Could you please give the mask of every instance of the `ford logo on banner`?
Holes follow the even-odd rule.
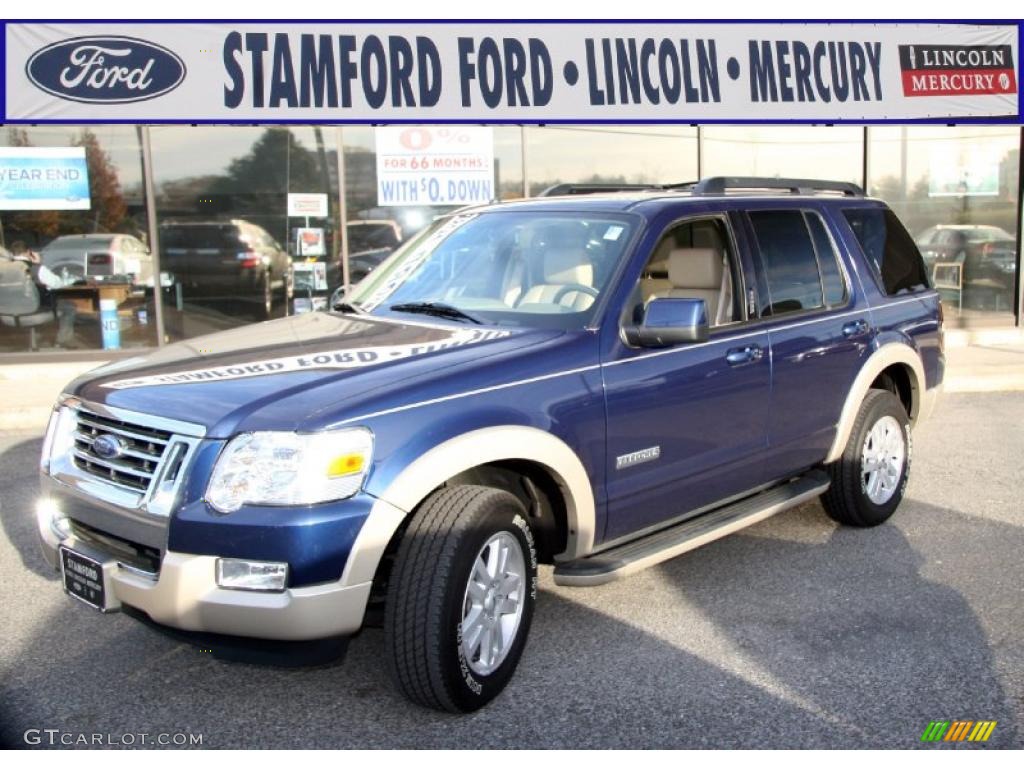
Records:
[[[35,85],[46,92],[67,100],[89,103],[127,103],[150,99],[171,91],[183,81],[187,70],[181,58],[166,48],[135,38],[119,36],[90,36],[70,39],[51,44],[35,52],[27,61],[26,74]]]

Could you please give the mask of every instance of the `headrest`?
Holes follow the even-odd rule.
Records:
[[[669,280],[674,288],[705,289],[717,289],[721,287],[723,274],[723,258],[714,248],[676,248],[670,253],[668,268]]]
[[[593,265],[581,248],[571,248],[565,249],[553,248],[548,250],[544,256],[544,283],[557,285],[580,284],[587,286],[593,286]]]

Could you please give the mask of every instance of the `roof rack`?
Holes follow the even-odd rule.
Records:
[[[632,191],[663,190],[671,188],[676,185],[612,183],[562,183],[551,186],[539,193],[538,197],[596,194]]]
[[[853,197],[864,197],[864,191],[859,185],[849,182],[808,179],[757,177],[733,177],[719,176],[702,179],[692,187],[693,195],[709,195],[724,194],[731,190],[743,189],[750,190],[784,190],[794,194],[812,194],[816,192],[836,192]]]
[[[737,177],[717,176],[694,181],[665,184],[567,183],[553,185],[539,193],[539,197],[598,194],[633,191],[671,191],[682,190],[689,191],[694,195],[721,195],[734,190],[780,190],[795,194],[813,194],[817,192],[832,192],[851,197],[864,197],[864,191],[859,185],[849,182],[809,179],[763,177]]]

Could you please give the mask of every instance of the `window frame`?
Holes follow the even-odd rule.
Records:
[[[849,307],[852,299],[852,285],[836,239],[828,224],[827,218],[815,206],[774,206],[767,205],[744,209],[741,213],[750,230],[751,248],[756,254],[752,260],[758,278],[768,292],[768,307],[771,306],[771,288],[768,278],[768,271],[764,261],[761,246],[751,214],[760,213],[796,212],[801,214],[801,219],[814,253],[822,300],[822,306],[793,311],[780,314],[763,314],[760,306],[761,298],[758,294],[757,320],[763,323],[768,323],[778,320],[787,321],[794,318],[804,318],[817,315],[823,315]],[[844,299],[842,303],[833,305],[826,304],[824,282],[822,278],[819,253],[806,218],[808,214],[815,214],[822,223],[834,249],[844,286]]]
[[[639,287],[647,268],[664,239],[678,227],[698,221],[718,220],[725,229],[732,273],[734,301],[739,301],[742,319],[718,326],[709,326],[709,338],[747,326],[757,318],[751,318],[747,310],[747,276],[732,219],[727,209],[716,212],[688,213],[678,217],[663,226],[650,252],[643,261],[639,275],[631,287],[625,303],[619,315],[619,337],[622,344],[629,349],[641,349],[632,345],[627,341],[625,328],[633,324],[632,311],[634,307],[629,299]]]
[[[838,266],[840,278],[843,284],[843,298],[835,304],[825,304],[825,308],[829,310],[837,310],[844,309],[850,306],[852,299],[852,284],[839,244],[829,226],[829,222],[820,210],[809,208],[800,210],[804,212],[805,226],[807,225],[807,217],[813,215],[819,220],[831,244],[833,255]],[[808,225],[808,229],[818,261],[819,275],[821,277],[821,255],[818,251],[818,247]],[[823,300],[825,302],[825,286],[822,278]]]

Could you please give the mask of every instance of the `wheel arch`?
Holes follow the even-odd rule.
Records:
[[[564,515],[564,549],[550,554],[576,558],[592,551],[596,524],[596,509],[590,478],[579,458],[566,443],[550,433],[534,427],[514,425],[488,427],[461,434],[431,448],[402,470],[379,496],[357,537],[342,576],[343,584],[362,583],[373,579],[380,561],[388,547],[411,513],[436,489],[448,483],[464,483],[495,476],[495,472],[519,474],[528,478],[549,498],[553,516]]]
[[[868,357],[855,378],[843,406],[832,445],[825,459],[825,464],[837,460],[844,451],[860,406],[867,392],[873,388],[889,389],[899,398],[906,408],[912,424],[916,422],[921,412],[926,380],[923,365],[916,350],[906,342],[895,341],[882,344]]]

